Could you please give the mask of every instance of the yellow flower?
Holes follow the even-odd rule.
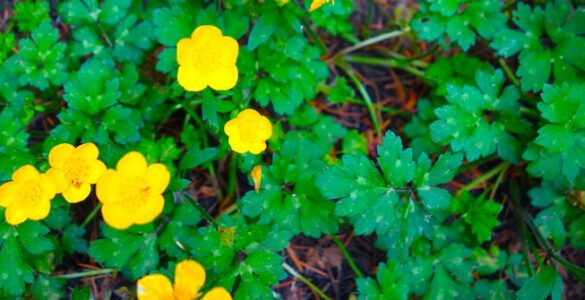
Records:
[[[329,3],[329,0],[313,0],[311,4],[310,5],[309,11],[311,12],[319,8],[326,3]],[[332,1],[333,4],[336,2]]]
[[[267,117],[261,115],[256,111],[252,109],[246,109],[238,114],[237,117],[227,122],[224,127],[224,131],[229,138],[228,142],[234,151],[240,153],[250,152],[257,155],[266,149],[266,140],[269,139],[272,134],[272,126]]]
[[[162,212],[164,205],[164,199],[162,195],[169,183],[170,179],[170,173],[164,165],[156,163],[157,164],[148,165],[143,155],[137,152],[129,152],[118,161],[116,170],[108,169],[99,179],[96,186],[97,197],[103,205],[102,209],[102,213],[104,220],[109,226],[119,229],[125,229],[134,224],[145,224],[150,222]]]
[[[178,74],[178,81],[180,85],[188,91],[200,91],[204,89],[208,86],[215,90],[228,90],[234,87],[238,78],[238,71],[236,65],[236,61],[238,54],[239,46],[236,40],[228,36],[222,36],[222,32],[217,27],[209,25],[204,25],[196,28],[190,38],[184,38],[179,41],[177,45],[177,60],[179,65]]]
[[[55,185],[51,178],[45,174],[40,174],[32,165],[26,165],[16,170],[12,175],[12,181],[6,182],[0,186],[0,206],[6,208],[5,215],[6,222],[12,225],[17,225],[29,219],[34,220],[41,220],[48,216],[50,209],[50,202],[54,197],[56,193]]]
[[[251,172],[251,176],[253,180],[256,193],[259,193],[260,188],[261,184],[262,174],[262,166],[260,165],[258,165],[254,167]]]
[[[175,274],[174,287],[166,276],[160,274],[153,274],[145,276],[138,280],[137,285],[137,295],[139,300],[189,300],[196,299],[201,296],[200,291],[204,284],[206,277],[206,273],[204,269],[198,262],[191,260],[185,260],[176,265],[175,270]],[[231,295],[222,287],[214,287],[202,297],[202,300],[232,300]]]
[[[105,164],[98,159],[99,151],[95,144],[91,143],[86,143],[76,147],[72,146],[71,144],[63,143],[52,148],[49,154],[49,163],[51,167],[47,172],[56,184],[56,189],[57,193],[62,193],[64,198],[71,203],[77,203],[87,198],[91,191],[91,184],[95,184],[100,176],[105,172],[106,168]]]

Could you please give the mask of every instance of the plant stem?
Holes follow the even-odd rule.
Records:
[[[312,28],[305,18],[301,18],[301,21],[308,34],[317,46],[323,53],[327,53],[327,48]]]
[[[378,136],[382,136],[380,122],[378,119],[374,105],[367,91],[359,79],[349,65],[343,61],[339,60],[336,60],[336,64],[345,72],[352,81],[357,88],[365,102],[368,110],[370,114],[374,128]]]
[[[483,174],[479,177],[474,180],[470,183],[461,188],[457,193],[458,196],[462,193],[466,191],[470,191],[471,190],[480,184],[488,180],[494,176],[501,172],[505,172],[511,164],[508,162],[503,162],[491,170]]]
[[[191,201],[189,201],[200,213],[205,220],[213,226],[217,231],[221,228],[217,223],[213,217],[197,202],[197,200],[188,193],[183,191],[179,192],[175,192],[174,194],[175,196],[179,195],[183,200],[186,195],[186,198]]]
[[[425,80],[432,83],[436,83],[435,80],[428,77],[421,71],[413,67],[408,65],[408,63],[402,62],[398,60],[394,59],[388,59],[372,57],[364,56],[350,55],[352,56],[344,56],[343,59],[348,62],[352,62],[357,63],[382,66],[392,68],[398,68],[408,72],[409,73]]]
[[[81,225],[81,227],[85,227],[95,216],[99,210],[102,206],[102,202],[98,203],[90,213],[85,219]]]
[[[507,64],[504,58],[500,58],[498,61],[500,65],[504,71],[507,76],[510,80],[515,86],[520,86],[520,81],[515,76],[511,69]]]
[[[89,277],[101,275],[109,274],[117,272],[117,270],[115,269],[103,269],[99,270],[95,270],[76,273],[65,274],[63,275],[58,275],[54,276],[54,277],[62,279],[73,279]]]
[[[531,278],[534,273],[533,267],[530,261],[528,254],[528,248],[530,243],[528,241],[530,237],[527,232],[526,226],[524,222],[523,217],[520,211],[520,205],[518,187],[511,182],[510,181],[509,185],[511,193],[512,205],[512,209],[514,214],[519,222],[520,230],[522,245],[522,255],[525,262],[528,273]]]
[[[284,262],[282,265],[285,270],[296,278],[298,279],[305,284],[314,292],[319,295],[322,299],[328,300],[332,300],[332,298],[328,297],[325,293],[306,278],[300,274],[293,268]]]
[[[334,235],[331,235],[332,239],[348,262],[348,263],[357,277],[360,278],[364,277],[363,273],[360,271],[355,262],[349,253],[344,245],[338,237]]]
[[[340,51],[340,54],[344,55],[368,46],[381,42],[385,40],[399,36],[409,31],[408,28],[404,30],[393,31],[382,34],[378,36],[367,39],[347,48],[344,49]]]

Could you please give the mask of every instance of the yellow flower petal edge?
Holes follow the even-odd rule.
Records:
[[[253,180],[256,193],[259,193],[260,188],[261,184],[262,174],[262,166],[260,165],[258,165],[254,167],[251,172],[251,176]]]
[[[310,5],[309,11],[311,12],[319,8],[325,4],[325,3],[329,3],[329,0],[313,0],[311,4]],[[335,2],[336,1],[332,1],[333,5]]]
[[[232,88],[236,85],[238,78],[238,73],[236,62],[239,51],[239,46],[236,40],[228,36],[223,36],[220,29],[211,25],[202,25],[195,29],[190,38],[183,38],[177,44],[177,61],[179,65],[177,77],[179,85],[186,90],[195,92],[203,90],[208,86],[215,90],[228,90]]]
[[[266,149],[266,141],[272,136],[272,126],[267,117],[261,115],[253,109],[246,109],[238,114],[235,118],[227,122],[224,127],[224,131],[228,137],[228,142],[234,152],[243,153],[249,152],[253,154],[258,154]]]
[[[91,191],[90,184],[95,184],[100,176],[106,171],[106,167],[104,163],[98,159],[99,151],[96,145],[92,143],[86,143],[75,147],[70,144],[65,143],[54,146],[49,153],[49,163],[51,167],[46,173],[56,184],[57,193],[62,193],[65,200],[71,203],[76,203],[85,200],[89,195]]]
[[[164,165],[156,163],[148,165],[143,155],[138,152],[129,152],[120,159],[115,170],[109,169],[97,180],[96,193],[99,200],[102,204],[102,215],[106,224],[117,229],[125,229],[134,224],[146,224],[155,219],[162,211],[164,207],[164,199],[162,195],[170,182],[170,173]]]
[[[196,299],[201,295],[200,291],[205,282],[206,276],[205,269],[198,262],[188,259],[182,261],[175,266],[174,285],[172,285],[169,279],[165,276],[161,274],[153,274],[142,277],[137,282],[137,296],[139,300],[165,300],[169,299],[180,300],[187,300]],[[206,300],[232,300],[232,297],[226,289],[222,287],[214,287],[205,294],[201,299]]]
[[[51,178],[45,174],[41,174],[31,165],[26,165],[14,171],[11,181],[5,183],[0,186],[0,206],[5,207],[5,218],[6,222],[12,225],[17,225],[27,220],[40,220],[46,218],[50,211],[50,202],[54,197],[56,193],[56,189],[55,184]]]

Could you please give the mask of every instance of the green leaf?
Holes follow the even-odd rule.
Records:
[[[28,291],[30,292],[31,296],[37,299],[45,299],[52,300],[63,299],[65,298],[64,287],[65,283],[64,280],[56,278],[52,276],[40,275],[35,281]]]
[[[277,12],[270,12],[261,15],[250,33],[248,40],[247,49],[252,52],[255,49],[260,45],[268,41],[275,29],[278,16]]]
[[[49,229],[40,223],[31,221],[20,224],[16,229],[17,236],[20,243],[27,252],[33,254],[41,254],[48,251],[53,250],[53,243],[45,236],[49,231]]]
[[[543,300],[550,296],[551,296],[553,300],[560,300],[562,292],[562,280],[559,273],[554,268],[548,267],[544,267],[539,273],[535,275],[527,282],[523,286],[516,294],[517,299],[522,300],[526,299],[533,300]]]
[[[316,142],[308,138],[302,137],[299,132],[289,132],[286,136],[279,154],[274,155],[271,166],[263,168],[262,180],[260,192],[250,191],[241,200],[242,213],[247,216],[255,217],[259,216],[259,224],[278,224],[283,228],[297,233],[302,232],[306,235],[313,237],[318,237],[323,233],[332,233],[337,231],[337,221],[333,213],[334,204],[321,195],[315,181],[315,174],[324,168],[323,162],[319,159],[321,155]]]
[[[51,84],[55,86],[61,85],[67,76],[66,69],[68,60],[64,57],[66,48],[66,44],[59,42],[59,33],[48,21],[43,23],[33,30],[30,39],[21,39],[19,45],[19,54],[12,56],[8,62],[19,77],[19,81],[21,85],[31,84],[41,90],[45,90]]]
[[[397,262],[391,261],[386,264],[380,264],[376,273],[376,280],[369,278],[359,278],[356,280],[358,285],[359,297],[358,299],[367,300],[401,299],[408,300],[409,288],[409,278],[400,275],[402,268]]]
[[[210,148],[200,149],[193,147],[186,152],[181,160],[179,164],[179,168],[184,170],[188,170],[194,168],[212,160],[218,155],[219,149],[214,147]]]
[[[211,126],[218,129],[219,123],[216,106],[216,98],[213,93],[210,89],[205,89],[202,93],[202,112],[203,120],[208,121]]]
[[[342,152],[345,154],[368,154],[368,143],[367,139],[356,130],[350,130],[344,135],[342,143]]]
[[[62,245],[64,251],[70,254],[77,253],[85,253],[88,247],[88,244],[84,237],[85,233],[85,229],[75,224],[70,224],[65,227],[61,240]]]
[[[29,283],[33,282],[33,269],[25,261],[22,255],[22,250],[17,240],[16,234],[9,231],[12,229],[7,229],[8,225],[0,225],[5,228],[0,228],[0,232],[4,232],[3,241],[1,241],[0,258],[0,291],[3,291],[11,296],[19,296],[23,294],[25,290],[25,283]]]
[[[130,280],[135,280],[155,269],[159,262],[159,255],[156,250],[157,234],[152,231],[152,225],[142,226],[145,228],[133,227],[124,231],[116,230],[104,225],[101,226],[104,238],[94,241],[90,246],[88,253],[92,257],[98,262],[103,264],[108,267],[120,269],[124,271]]]
[[[115,141],[121,144],[126,144],[139,141],[141,137],[139,130],[144,124],[139,111],[124,107],[120,105],[116,105],[107,109],[107,110],[103,117],[101,124],[102,128],[113,134]]]
[[[49,12],[50,8],[48,2],[40,1],[18,1],[14,6],[14,19],[19,27],[20,31],[30,31],[36,28],[37,26],[46,21],[49,20]]]
[[[470,193],[464,192],[461,196],[452,202],[452,208],[453,212],[461,214],[461,216],[465,222],[470,226],[472,231],[480,243],[491,239],[492,230],[501,223],[499,222],[497,217],[503,206],[500,204],[490,199],[484,199],[484,194],[477,198],[473,197]]]

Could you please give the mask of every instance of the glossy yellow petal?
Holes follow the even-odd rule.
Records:
[[[194,31],[191,36],[192,39],[196,41],[201,41],[205,43],[211,41],[213,41],[221,37],[222,33],[220,29],[212,25],[204,25],[197,27]]]
[[[172,285],[169,279],[165,276],[161,274],[152,274],[143,277],[137,281],[137,298],[140,300],[174,300],[173,289]]]
[[[238,119],[243,119],[241,120],[249,121],[254,120],[261,116],[256,110],[248,108],[240,112],[237,116]]]
[[[195,45],[192,39],[184,38],[177,43],[177,61],[179,65],[187,65],[191,64],[192,60],[193,50],[194,52]]]
[[[330,0],[313,0],[311,4],[310,5],[309,11],[311,12],[319,8],[326,3],[330,2],[328,1]]]
[[[247,145],[244,141],[243,142],[239,136],[230,136],[228,140],[228,142],[233,151],[237,152],[242,154],[248,151],[248,149]]]
[[[233,119],[228,121],[224,126],[224,131],[227,136],[232,136],[239,135],[239,120],[236,118]]]
[[[262,140],[266,140],[270,138],[272,135],[273,130],[270,121],[265,116],[261,116],[258,120],[257,137]]]
[[[149,186],[151,192],[157,194],[162,194],[168,186],[170,179],[170,173],[166,167],[163,164],[158,163],[148,166],[146,173],[146,179]]]
[[[86,179],[87,183],[94,184],[97,182],[97,181],[106,170],[107,168],[105,164],[102,161],[98,160],[94,160],[89,163],[88,174]]]
[[[161,195],[151,195],[145,202],[137,211],[132,214],[131,218],[133,218],[133,222],[137,224],[146,224],[152,222],[162,211],[164,207],[164,197]]]
[[[40,175],[38,171],[31,165],[26,165],[21,167],[14,172],[12,176],[12,179],[14,182],[21,183],[29,181],[36,181],[40,180]]]
[[[177,264],[175,268],[174,288],[175,292],[175,297],[178,299],[193,299],[199,295],[199,291],[204,284],[206,279],[206,274],[205,270],[198,262],[191,260],[184,260]]]
[[[178,70],[178,81],[179,85],[183,87],[185,90],[189,91],[196,92],[200,91],[204,89],[208,86],[208,81],[205,76],[199,73],[194,67],[190,66],[180,66]]]
[[[50,206],[50,201],[46,200],[42,200],[32,207],[30,207],[27,211],[28,218],[32,220],[40,220],[45,218],[49,215],[51,204]]]
[[[253,180],[256,193],[258,193],[260,189],[262,176],[262,166],[260,165],[258,165],[254,167],[251,172],[251,176]]]
[[[18,198],[18,186],[16,183],[12,182],[6,182],[0,186],[0,206],[5,207],[9,206],[14,200]]]
[[[236,40],[231,37],[227,36],[222,36],[218,41],[219,45],[219,49],[221,49],[220,53],[218,53],[220,63],[225,66],[229,66],[236,65],[237,58],[239,50],[239,46]]]
[[[238,71],[236,65],[219,67],[216,71],[209,75],[208,81],[211,88],[219,91],[228,90],[232,88],[236,85],[238,78]]]
[[[104,204],[102,207],[102,215],[107,225],[114,228],[122,230],[130,227],[133,223],[132,217],[125,212],[124,208],[119,205],[113,204]]]
[[[97,159],[99,155],[99,150],[95,144],[91,143],[85,143],[75,148],[73,155],[79,156],[84,158],[94,160],[92,159]]]
[[[49,163],[51,167],[58,168],[62,168],[67,160],[69,159],[75,148],[73,145],[67,143],[63,143],[53,147],[50,151],[49,156]]]
[[[114,170],[108,169],[110,170],[106,170],[98,180],[96,186],[96,193],[99,201],[105,204],[110,204],[119,201],[119,193],[121,189],[121,184],[123,180],[122,176]]]
[[[26,221],[27,217],[26,209],[22,208],[21,206],[16,203],[13,203],[5,209],[5,216],[6,222],[12,225],[17,225],[25,221]]]
[[[82,201],[86,199],[89,195],[91,191],[91,187],[90,184],[86,183],[82,183],[77,189],[74,185],[69,185],[63,192],[63,196],[67,202],[72,203],[77,203]]]
[[[55,183],[51,178],[51,177],[46,174],[41,174],[39,183],[43,192],[43,198],[46,200],[50,200],[54,198],[56,193],[57,193],[57,188]]]
[[[64,173],[61,169],[51,168],[45,174],[53,181],[55,188],[55,192],[58,193],[62,193],[67,187],[70,183],[67,180]]]
[[[264,142],[255,142],[250,145],[248,151],[252,153],[253,154],[258,154],[264,151],[267,147],[266,143]]]
[[[226,289],[222,287],[215,287],[207,292],[201,299],[204,300],[232,300],[232,296],[228,293]]]
[[[146,172],[147,168],[147,162],[145,158],[141,153],[135,151],[131,151],[125,155],[118,161],[116,169],[120,173],[124,176],[131,177],[139,177],[143,176]]]

